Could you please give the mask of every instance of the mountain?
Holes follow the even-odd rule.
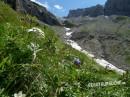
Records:
[[[101,15],[109,15],[107,16],[114,15],[119,15],[130,16],[130,0],[107,0],[104,7],[101,5],[97,5],[92,7],[80,9],[72,10],[71,9],[68,15],[69,18],[72,17],[86,16],[95,17]]]
[[[72,17],[85,16],[95,17],[101,15],[105,14],[104,13],[104,9],[102,5],[97,5],[95,6],[83,9],[71,10],[70,11],[68,17]]]
[[[29,15],[35,16],[41,21],[46,23],[50,25],[60,25],[60,23],[56,17],[57,16],[55,16],[51,13],[44,7],[40,5],[39,5],[36,3],[29,0],[4,0],[5,3],[9,4],[12,8],[18,12],[26,14],[31,14]]]
[[[60,38],[56,34],[56,33],[52,28],[52,26],[37,22],[37,19],[25,14],[20,14],[12,9],[12,8],[0,0],[0,97],[88,97],[115,97],[115,92],[117,97],[130,97],[129,92],[129,77],[128,73],[123,75],[119,75],[112,71],[105,69],[101,67],[93,60],[84,54],[74,49],[70,46],[62,42]],[[61,26],[55,26],[59,28],[57,28],[56,32],[64,33],[65,28]],[[77,66],[74,62],[75,57],[81,60],[81,64]],[[121,81],[126,83],[126,85],[119,85]],[[107,86],[109,81],[111,86]],[[28,20],[32,20],[32,22],[28,22]],[[101,89],[100,83],[103,87]],[[116,80],[118,85],[115,84]],[[99,84],[99,89],[98,87]]]
[[[121,15],[130,16],[130,0],[107,0],[106,4],[105,5],[104,12],[105,10],[105,15],[114,15],[112,14],[117,15]]]
[[[103,58],[107,60],[116,66],[125,70],[130,70],[130,55],[130,33],[130,18],[126,16],[100,16],[93,18],[87,17],[69,18],[68,21],[74,24],[78,24],[77,26],[73,27],[73,32],[71,39],[77,42],[81,47],[95,55],[96,57]]]

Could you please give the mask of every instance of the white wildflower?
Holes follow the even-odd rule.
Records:
[[[19,93],[16,93],[15,92],[14,97],[26,97],[26,95],[21,92],[23,91],[19,91]]]
[[[41,29],[34,27],[30,29],[27,29],[27,32],[33,32],[38,33],[41,37],[42,35],[44,39],[45,38],[45,34]]]
[[[5,28],[9,29],[11,26],[11,24],[7,22],[5,26]]]
[[[39,49],[40,46],[38,45],[40,44],[30,43],[30,45],[28,45],[28,47],[33,53],[33,63],[36,58],[38,52],[42,50],[43,49]]]
[[[31,42],[29,46],[28,44],[28,48],[32,51],[36,51],[39,47],[39,44],[32,43]]]

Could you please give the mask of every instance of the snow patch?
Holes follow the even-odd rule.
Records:
[[[66,32],[70,31],[72,29],[64,27]]]
[[[94,55],[90,53],[85,50],[82,50],[81,52],[89,56],[89,57],[94,58],[95,56]]]
[[[125,71],[118,68],[107,61],[103,59],[94,59],[96,62],[97,63],[103,67],[108,69],[111,70],[118,72],[116,73],[123,75],[121,74],[127,73]]]
[[[99,59],[94,57],[96,56],[92,54],[87,51],[82,49],[79,45],[77,45],[79,44],[74,41],[69,39],[71,38],[68,37],[67,41],[66,42],[67,44],[73,46],[71,47],[85,54],[91,58],[94,59],[95,62],[101,66],[109,70],[112,70],[116,72],[121,75],[123,75],[123,74],[127,72],[123,70],[118,68],[112,64],[107,61],[103,59]],[[72,33],[70,28],[68,28],[64,27],[66,32],[66,36],[72,36],[71,34],[73,33],[73,31]]]
[[[83,50],[82,49],[77,43],[71,40],[67,40],[67,44],[72,46],[74,48],[79,51]]]
[[[73,36],[71,34],[74,32],[66,32],[66,36]]]

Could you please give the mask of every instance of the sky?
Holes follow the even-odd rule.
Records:
[[[68,15],[69,11],[69,10],[74,9],[81,8],[85,8],[97,5],[98,4],[104,5],[106,1],[107,0],[30,0],[36,2],[45,7],[51,12],[57,16],[61,17],[66,16]]]

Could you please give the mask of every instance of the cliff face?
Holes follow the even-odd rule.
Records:
[[[53,14],[48,11],[47,10],[46,8],[35,3],[29,0],[4,0],[5,2],[6,3],[10,5],[13,9],[19,12],[32,15],[32,16],[36,16],[39,20],[44,22],[50,25],[60,25],[59,21],[57,19]]]
[[[119,15],[123,15],[130,16],[130,0],[108,0],[105,5],[105,9],[104,7],[105,13],[107,15],[113,15],[111,14]]]
[[[71,10],[70,11],[68,17],[73,17],[84,16],[88,16],[95,17],[101,15],[105,14],[104,13],[104,9],[102,5],[97,5],[95,6],[83,9]]]
[[[73,17],[84,16],[88,16],[95,17],[101,15],[109,15],[107,16],[112,15],[119,15],[130,16],[130,0],[107,0],[107,2],[106,2],[104,7],[100,5],[95,6],[93,7],[81,9],[73,10],[70,11],[68,17]]]

